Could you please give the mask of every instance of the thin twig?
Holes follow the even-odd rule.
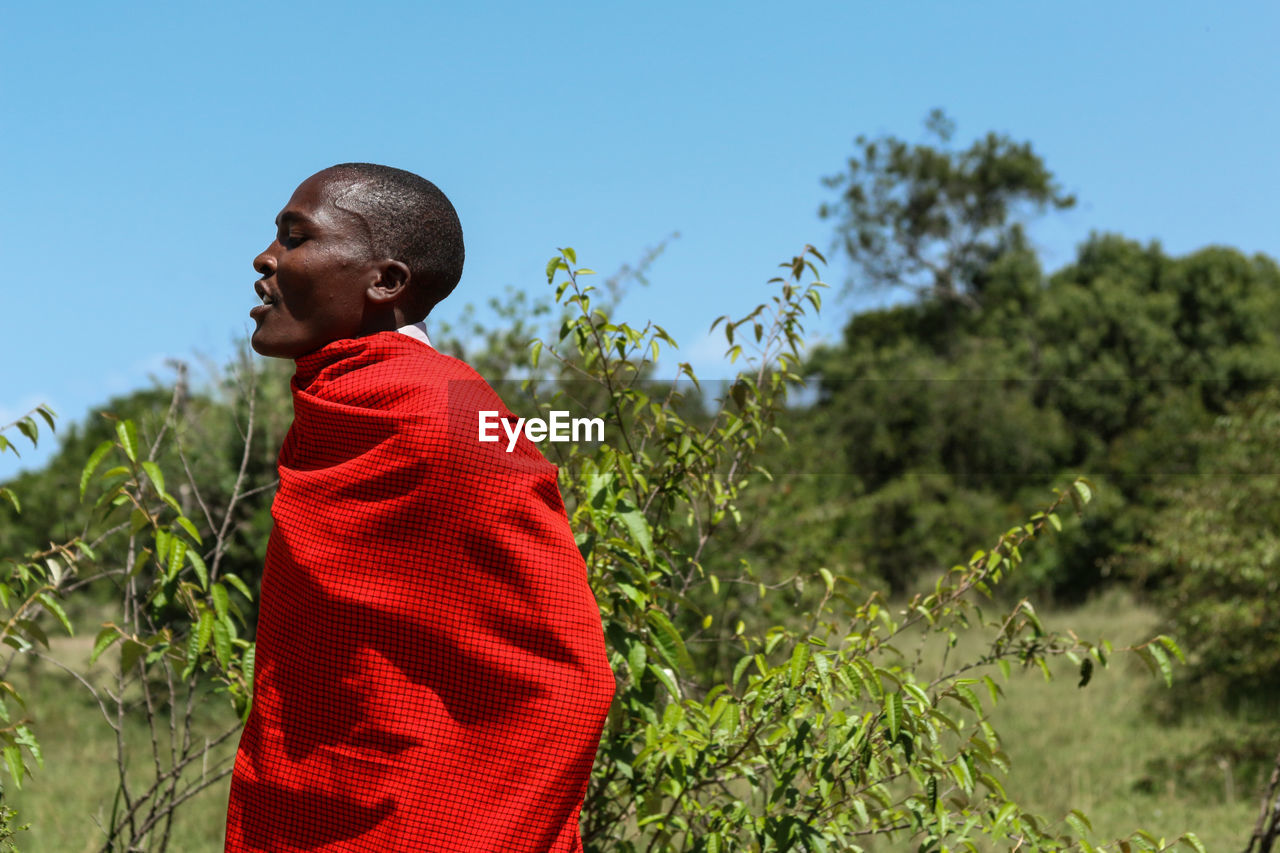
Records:
[[[1280,754],[1277,754],[1275,765],[1266,790],[1263,796],[1257,821],[1245,853],[1271,853],[1280,831]]]

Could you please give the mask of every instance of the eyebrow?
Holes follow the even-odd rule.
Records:
[[[295,211],[286,210],[277,216],[275,220],[277,227],[294,223],[302,224],[306,225],[313,224],[311,220],[303,214]]]

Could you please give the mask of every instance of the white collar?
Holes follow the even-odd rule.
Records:
[[[400,327],[397,331],[419,340],[429,346],[432,346],[427,333],[426,328],[425,321],[419,321],[402,327]]]

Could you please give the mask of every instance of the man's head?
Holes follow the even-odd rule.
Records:
[[[464,254],[461,228],[451,203],[433,184],[410,172],[383,166],[351,162],[326,169],[302,182],[276,220],[277,234],[271,245],[254,260],[254,267],[262,277],[255,287],[265,303],[249,312],[258,324],[250,342],[260,354],[294,359],[334,341],[392,329],[420,320],[455,288],[461,274]]]

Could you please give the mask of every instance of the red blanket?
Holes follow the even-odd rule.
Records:
[[[478,442],[478,411],[508,412],[492,390],[468,367],[405,335],[388,332],[337,342],[299,359],[293,383],[295,421],[283,445],[259,612],[254,706],[242,736],[232,781],[226,841],[227,851],[580,851],[578,814],[615,683],[604,650],[600,616],[567,522],[553,467],[524,437],[510,454],[506,442]]]

